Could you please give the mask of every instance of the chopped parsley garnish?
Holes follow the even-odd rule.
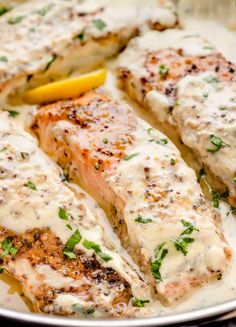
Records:
[[[159,69],[159,74],[161,77],[165,77],[168,73],[169,71],[169,67],[168,66],[164,64],[160,64]]]
[[[78,40],[83,41],[85,37],[85,31],[84,30],[82,31],[77,35],[73,38],[75,39],[80,39]]]
[[[136,298],[133,300],[133,306],[138,307],[145,307],[145,304],[149,303],[150,301],[148,300],[144,300]]]
[[[58,56],[55,54],[54,53],[51,59],[50,59],[46,65],[45,70],[44,68],[44,72],[46,72],[57,58]]]
[[[113,259],[112,257],[107,254],[102,252],[99,244],[93,242],[86,239],[85,239],[82,244],[86,249],[91,250],[91,249],[106,262],[107,262]]]
[[[1,252],[1,257],[5,257],[5,256],[10,254],[14,256],[17,252],[18,251],[13,245],[11,240],[10,239],[6,239],[1,242],[1,246],[3,250],[2,254]]]
[[[194,242],[194,239],[189,237],[185,237],[177,240],[174,240],[173,242],[177,251],[181,251],[184,255],[185,256],[187,255],[188,251],[188,246],[189,244]]]
[[[10,117],[14,118],[18,116],[20,113],[17,111],[13,110],[9,110],[5,109],[7,110],[3,110],[8,112]]]
[[[219,206],[220,194],[214,191],[211,192],[212,198],[212,206],[215,208],[219,208]]]
[[[132,153],[134,154],[127,155],[122,159],[126,161],[127,161],[137,156],[138,155],[140,154],[138,153]]]
[[[93,22],[95,26],[98,30],[102,31],[107,25],[103,20],[99,19],[95,19],[94,21],[93,19]]]
[[[75,245],[79,244],[82,238],[82,237],[78,229],[75,230],[75,231],[66,243],[65,245],[65,249],[68,250],[73,250],[75,246]]]
[[[142,224],[146,224],[154,221],[150,218],[144,218],[140,215],[137,216],[139,217],[135,218],[135,222],[141,223]]]
[[[198,184],[201,180],[202,176],[206,175],[205,174],[205,172],[204,168],[201,168],[199,171],[197,179]]]
[[[168,140],[166,139],[162,139],[155,141],[156,143],[162,145],[166,145],[168,142]]]
[[[148,134],[150,134],[151,136],[151,132],[154,131],[154,128],[151,127],[147,129]]]
[[[209,76],[204,77],[203,80],[208,83],[219,83],[219,79],[217,77],[209,75]]]
[[[1,16],[9,11],[10,9],[6,7],[2,6],[1,8],[0,6],[0,16]]]
[[[6,149],[7,151],[7,147],[3,147],[0,151],[1,152],[5,151]]]
[[[4,62],[8,62],[8,58],[5,56],[0,56],[0,61]]]
[[[228,108],[225,106],[219,106],[219,110],[226,110]]]
[[[12,25],[19,23],[24,19],[24,16],[18,16],[14,17],[10,17],[8,20],[8,23]]]
[[[209,94],[206,92],[204,92],[203,95],[202,101],[204,102],[208,97]]]
[[[37,191],[37,187],[36,186],[32,181],[28,181],[27,184],[24,185],[26,186],[32,190]]]
[[[72,307],[73,311],[79,313],[81,313],[87,315],[93,314],[95,311],[96,310],[92,307],[90,308],[85,308],[79,303],[75,303],[77,304],[73,304]]]
[[[212,206],[215,208],[219,208],[219,200],[222,199],[227,198],[229,194],[228,191],[224,192],[225,193],[220,194],[217,192],[213,191],[211,192],[212,198]]]
[[[165,145],[169,142],[168,141],[167,139],[163,139],[157,140],[152,139],[148,141],[151,142],[155,142],[156,144]]]
[[[172,158],[170,159],[170,163],[172,166],[175,165],[176,161]]]
[[[0,267],[0,273],[1,275],[4,271],[4,268],[2,267]]]
[[[168,253],[168,249],[166,247],[165,249],[166,243],[167,242],[162,242],[158,247],[155,252],[155,260],[151,263],[150,268],[150,270],[153,276],[157,281],[158,282],[162,281],[162,276],[161,278],[160,270],[162,263],[164,259]]]
[[[106,138],[104,138],[103,141],[104,144],[107,144],[108,143],[108,139]]]
[[[193,238],[184,236],[185,235],[189,235],[193,233],[193,231],[199,231],[193,224],[183,219],[182,218],[181,222],[184,227],[186,227],[182,233],[181,233],[179,238],[178,239],[173,241],[176,250],[181,252],[186,256],[188,252],[188,245],[194,242],[194,239]]]
[[[233,178],[233,183],[236,184],[236,177]]]
[[[70,259],[76,259],[76,256],[74,252],[73,251],[64,249],[63,252],[64,255]]]
[[[26,160],[29,159],[29,153],[25,152],[21,152],[21,155],[22,159]]]
[[[67,212],[64,208],[60,207],[59,208],[58,215],[60,219],[64,220],[68,220],[69,216]]]
[[[220,150],[225,143],[223,142],[221,138],[220,138],[215,135],[210,135],[210,139],[211,143],[216,147],[214,148],[207,148],[208,153],[209,152],[214,153]]]
[[[179,235],[188,235],[192,233],[194,231],[199,231],[199,229],[198,229],[191,223],[183,219],[182,218],[181,223],[182,223],[184,227],[188,227]]]
[[[53,8],[54,4],[49,4],[49,5],[44,7],[37,11],[38,14],[42,16],[44,16]]]
[[[71,230],[72,230],[72,226],[69,224],[67,224],[66,227]]]

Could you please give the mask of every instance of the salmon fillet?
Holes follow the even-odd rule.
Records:
[[[170,124],[176,127],[175,130],[185,144],[194,151],[207,172],[208,180],[212,186],[219,194],[213,192],[213,197],[220,198],[222,193],[229,193],[229,201],[231,205],[236,206],[236,91],[236,66],[227,60],[209,43],[198,36],[183,30],[172,30],[161,33],[155,32],[150,32],[143,36],[132,40],[127,48],[120,56],[118,66],[118,74],[123,86],[130,96],[147,108],[153,110],[154,116],[168,128]]]
[[[78,182],[97,199],[100,204],[106,211],[123,244],[143,271],[164,303],[172,303],[184,295],[188,294],[193,287],[201,284],[214,277],[220,278],[228,265],[232,253],[216,225],[218,214],[210,208],[197,182],[194,171],[188,167],[182,159],[175,145],[160,132],[151,128],[149,124],[136,117],[128,105],[114,101],[103,95],[95,93],[89,93],[75,100],[60,102],[41,107],[36,114],[33,129],[38,135],[42,148],[58,163],[62,166],[67,174]]]
[[[79,69],[85,71],[99,64],[105,59],[118,53],[131,37],[137,34],[138,28],[146,24],[159,29],[175,26],[176,20],[174,8],[168,0],[149,0],[144,3],[139,0],[122,1],[117,2],[110,0],[88,0],[84,1],[74,0],[68,1],[46,0],[42,1],[30,0],[17,6],[0,17],[0,43],[1,47],[0,56],[0,90],[5,92],[0,95],[5,96],[14,90],[24,87],[30,88],[43,83],[65,77]]]
[[[142,310],[133,306],[135,297],[148,301],[150,300],[149,286],[143,281],[139,275],[118,252],[114,243],[101,223],[100,210],[93,200],[90,208],[85,199],[85,194],[79,191],[77,195],[62,182],[61,171],[38,149],[36,141],[27,133],[19,129],[11,123],[4,113],[0,118],[0,187],[1,191],[0,200],[0,256],[4,269],[21,282],[27,295],[41,312],[63,315],[77,315],[81,317],[88,315],[95,317],[127,316],[132,315],[140,315]]]

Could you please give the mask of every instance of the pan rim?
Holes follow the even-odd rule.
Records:
[[[156,326],[167,326],[179,323],[205,319],[209,319],[217,316],[218,317],[236,310],[236,298],[219,304],[210,306],[200,309],[167,315],[160,316],[156,317],[146,318],[118,319],[107,319],[109,320],[101,319],[73,319],[64,317],[50,316],[42,314],[22,312],[10,309],[0,308],[0,316],[3,317],[20,321],[18,322],[34,323],[44,325],[76,327],[74,326],[87,327],[107,327],[112,325],[114,327],[118,327],[122,326],[127,327],[143,326],[147,327]]]

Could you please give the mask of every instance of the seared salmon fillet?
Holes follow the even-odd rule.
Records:
[[[229,202],[236,207],[236,92],[236,66],[228,61],[205,40],[198,36],[183,30],[173,30],[161,33],[157,32],[150,32],[141,37],[132,40],[127,48],[120,56],[118,66],[118,73],[123,86],[129,95],[147,108],[152,110],[155,116],[160,121],[168,128],[169,124],[176,127],[176,132],[181,138],[184,144],[193,150],[208,172],[211,185],[220,193],[229,192]],[[213,198],[222,196],[213,192]]]
[[[143,271],[164,303],[171,303],[190,292],[193,287],[201,284],[213,277],[220,278],[228,265],[231,255],[231,251],[216,225],[218,214],[212,210],[205,198],[197,181],[194,171],[186,165],[174,144],[164,135],[136,116],[128,105],[114,101],[103,95],[95,93],[89,93],[75,100],[60,102],[41,107],[36,114],[33,129],[38,135],[42,148],[58,163],[62,166],[67,173],[93,195],[106,211],[123,244]]]
[[[8,273],[21,281],[27,295],[41,312],[63,315],[94,316],[121,316],[136,315],[140,309],[134,307],[133,303],[136,297],[148,301],[150,297],[149,286],[143,281],[139,275],[116,250],[115,246],[108,233],[100,222],[100,210],[93,200],[91,208],[85,200],[85,194],[80,190],[77,194],[63,183],[60,175],[61,171],[45,155],[37,146],[36,140],[29,134],[19,129],[10,122],[4,112],[0,118],[0,187],[1,191],[0,200],[0,254],[2,265]]]
[[[102,0],[88,0],[84,1],[76,0],[67,1],[49,0],[40,1],[30,0],[17,6],[0,17],[0,43],[1,47],[0,54],[0,89],[5,91],[2,95],[6,96],[12,90],[25,86],[30,87],[70,75],[76,70],[85,70],[100,63],[105,59],[116,54],[127,42],[133,36],[137,33],[138,28],[146,24],[159,29],[175,26],[176,20],[174,8],[168,0],[149,0],[145,2],[138,0],[122,1]]]

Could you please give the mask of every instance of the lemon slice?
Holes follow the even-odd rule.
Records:
[[[104,83],[106,78],[106,69],[100,69],[90,73],[84,74],[77,77],[63,80],[44,85],[28,91],[23,95],[23,99],[26,103],[33,104],[37,104],[51,102],[64,99],[73,98],[78,96],[83,93],[91,90],[94,88],[98,87]]]

